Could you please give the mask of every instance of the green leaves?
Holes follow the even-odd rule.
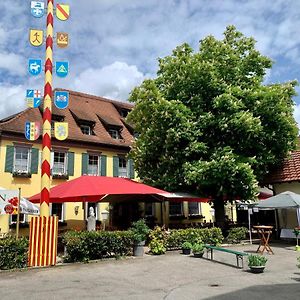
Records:
[[[23,237],[18,239],[18,240],[13,236],[9,236],[2,239],[0,239],[0,269],[9,269],[22,268],[27,267],[28,245],[28,239]]]
[[[293,117],[293,97],[295,93],[295,81],[270,85],[263,85],[264,76],[272,65],[272,61],[255,49],[255,40],[251,37],[246,37],[233,26],[228,26],[221,41],[210,35],[199,42],[199,50],[195,52],[187,43],[179,46],[168,56],[159,59],[159,70],[156,78],[144,81],[141,86],[134,89],[129,99],[136,104],[128,119],[140,134],[133,146],[132,155],[140,178],[146,182],[171,191],[197,191],[203,195],[221,199],[252,199],[257,193],[258,182],[263,180],[264,175],[280,163],[295,146],[298,130]]]

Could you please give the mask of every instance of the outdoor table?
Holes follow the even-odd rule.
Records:
[[[253,226],[254,229],[256,229],[260,238],[260,244],[256,252],[263,254],[265,250],[270,254],[274,254],[270,246],[269,245],[269,239],[272,232],[273,226],[268,226],[262,225],[260,226]],[[261,249],[262,247],[262,251]]]

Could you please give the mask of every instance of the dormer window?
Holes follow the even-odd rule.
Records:
[[[125,109],[121,109],[120,112],[121,117],[126,118],[129,112],[129,110]]]
[[[81,124],[80,127],[81,130],[83,134],[88,135],[94,135],[92,128],[90,125],[85,125]]]
[[[113,139],[121,139],[121,136],[119,130],[115,129],[109,129],[108,131],[110,135]]]

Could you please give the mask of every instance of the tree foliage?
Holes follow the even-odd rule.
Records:
[[[293,115],[293,98],[295,91],[296,81],[266,85],[263,82],[266,71],[272,67],[272,61],[255,49],[255,39],[246,37],[233,26],[228,26],[221,41],[210,35],[199,42],[199,50],[195,52],[187,43],[179,46],[167,57],[159,59],[159,68],[156,79],[146,80],[131,92],[130,100],[136,104],[128,118],[134,125],[139,137],[135,142],[131,154],[135,161],[135,166],[140,177],[146,182],[167,190],[186,191],[196,190],[204,196],[209,196],[216,201],[222,202],[224,197],[229,200],[238,197],[242,199],[250,199],[256,196],[258,183],[271,168],[279,163],[295,147],[298,130]]]

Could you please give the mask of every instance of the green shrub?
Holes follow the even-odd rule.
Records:
[[[6,269],[23,268],[27,266],[28,252],[28,239],[23,237],[16,240],[16,238],[12,236],[9,236],[2,239],[0,239],[0,269]]]
[[[194,244],[192,248],[192,252],[195,254],[203,253],[204,251],[204,244]]]
[[[152,230],[150,231],[149,236],[150,241],[149,246],[151,252],[156,255],[164,254],[166,251],[166,247],[168,236],[167,231],[162,228],[158,226],[157,226]]]
[[[141,219],[137,221],[132,223],[132,225],[130,229],[131,232],[132,230],[134,242],[139,243],[146,240],[150,231],[149,227],[146,224],[144,219]]]
[[[171,230],[167,240],[167,248],[171,250],[172,249],[180,249],[182,244],[185,242],[189,242],[193,244],[198,243],[210,244],[215,245],[221,244],[224,238],[221,229],[216,227],[214,228],[205,228],[201,229],[197,228],[192,228],[175,230]]]
[[[151,252],[155,255],[160,255],[165,253],[167,249],[166,248],[162,240],[156,239],[154,239],[150,241],[149,246]]]
[[[70,231],[65,233],[63,237],[63,244],[65,245],[67,254],[65,260],[69,262],[82,261],[86,262],[90,260],[96,259],[100,259],[108,257],[117,257],[128,255],[132,252],[133,237],[132,232],[128,231],[94,231],[90,232],[84,231]]]
[[[181,247],[183,249],[192,249],[193,245],[189,242],[184,242]]]
[[[261,255],[249,255],[248,258],[248,265],[249,267],[256,266],[265,266],[267,261],[267,258]]]
[[[227,238],[228,241],[234,243],[238,243],[242,240],[245,239],[248,232],[248,229],[245,227],[238,227],[234,228],[231,228],[229,231]]]

